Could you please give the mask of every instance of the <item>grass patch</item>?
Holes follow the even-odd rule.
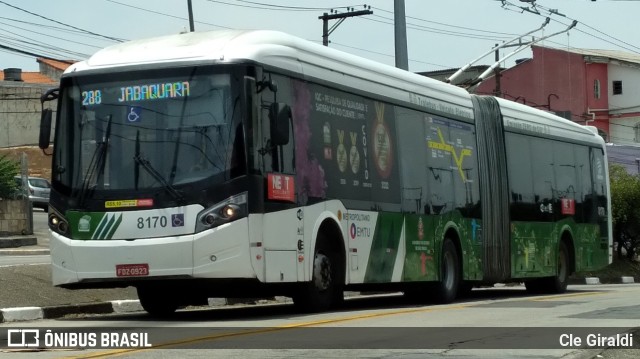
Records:
[[[613,263],[602,269],[597,271],[588,271],[575,274],[571,276],[571,280],[581,280],[587,277],[598,277],[601,283],[620,283],[622,275],[623,276],[633,277],[636,283],[640,282],[640,262],[635,261],[631,261],[627,259],[614,259]]]

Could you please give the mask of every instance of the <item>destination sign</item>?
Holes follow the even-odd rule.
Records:
[[[135,102],[153,100],[183,98],[190,96],[190,81],[178,81],[176,82],[171,82],[151,84],[142,84],[123,87],[119,87],[117,102]],[[115,102],[115,99],[112,101],[105,100],[105,92],[110,92],[98,89],[82,91],[82,105],[86,106],[99,105],[105,102]]]

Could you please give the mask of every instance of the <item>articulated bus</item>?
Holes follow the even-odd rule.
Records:
[[[493,97],[472,95],[463,89],[280,33],[269,31],[218,31],[175,35],[114,45],[67,69],[58,89],[42,98],[57,98],[49,217],[53,285],[70,288],[136,287],[143,309],[154,315],[169,315],[181,306],[201,304],[214,297],[290,296],[302,310],[319,311],[341,304],[345,290],[403,291],[408,297],[449,303],[475,286],[503,282],[520,282],[533,292],[564,292],[570,273],[598,269],[612,262],[611,208],[604,140],[590,128],[520,104]],[[41,129],[41,147],[47,148],[53,119],[45,109]]]

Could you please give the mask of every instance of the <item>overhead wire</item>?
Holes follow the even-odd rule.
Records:
[[[105,1],[126,7],[127,7],[154,14],[172,18],[183,20],[189,20],[188,18],[182,17],[161,12],[145,8],[135,6],[117,1],[113,0],[105,0]],[[212,23],[205,22],[199,21],[193,21],[196,23],[216,27],[226,29],[233,29],[230,27],[224,26]]]
[[[5,17],[0,17],[0,19],[8,21],[20,23],[41,28],[45,28],[78,36],[89,38],[96,40],[103,41],[107,41],[106,39],[89,34],[82,31],[56,26],[39,23],[32,22]]]
[[[521,6],[513,3],[508,0],[501,0],[504,9],[519,12],[515,10],[507,8],[506,6],[519,9],[523,12],[528,12],[541,17],[550,17],[552,21],[556,22],[563,25],[568,26],[567,24],[554,18],[554,16],[561,16],[573,21],[577,21],[579,25],[582,25],[618,42],[618,43],[613,42],[604,38],[585,31],[577,27],[573,29],[573,30],[594,38],[623,49],[639,54],[640,47],[638,47],[594,28],[583,22],[565,15],[561,15],[556,11],[534,3],[532,4],[533,9],[525,6]],[[542,14],[536,9],[541,8],[547,14]],[[636,50],[629,48],[630,47],[635,48]],[[627,45],[627,46],[620,45],[622,44]]]
[[[21,27],[13,25],[8,24],[4,22],[0,21],[0,25],[5,25],[10,27],[14,29],[19,29],[28,32],[48,37],[67,42],[69,42],[85,46],[99,49],[101,47],[94,45],[82,42],[80,42],[59,37],[40,32],[31,30]],[[2,28],[0,30],[13,34],[17,36],[22,36],[27,39],[34,41],[38,41],[33,39]]]
[[[73,64],[73,61],[65,60],[53,57],[28,51],[27,51],[9,46],[0,44],[0,51],[5,50],[5,52],[9,51],[10,52],[19,53],[17,54],[27,55],[31,57],[42,58],[52,60],[59,61],[64,63]]]
[[[100,34],[87,30],[68,24],[64,23],[42,15],[36,13],[16,6],[8,3],[4,1],[0,0],[0,4],[2,4],[6,6],[26,13],[61,25],[90,34],[101,37],[118,42],[123,42],[126,40],[122,39],[113,37]]]

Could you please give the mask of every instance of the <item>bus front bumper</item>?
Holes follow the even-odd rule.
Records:
[[[139,281],[172,278],[257,278],[251,263],[248,235],[248,220],[244,218],[194,235],[189,235],[131,240],[73,240],[52,231],[50,244],[52,265],[52,285],[65,286],[76,283],[89,284],[82,287],[91,287],[90,283],[95,283],[95,287],[109,287],[108,282],[114,287],[126,285]]]

